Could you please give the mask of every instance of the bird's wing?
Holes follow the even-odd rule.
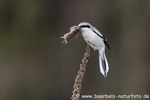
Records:
[[[109,50],[110,48],[108,42],[107,44],[107,39],[94,27],[93,26],[94,31],[93,29],[92,31],[97,34],[100,38],[102,38],[104,43],[108,48]]]

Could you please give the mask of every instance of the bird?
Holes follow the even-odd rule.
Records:
[[[99,54],[99,63],[100,71],[105,78],[108,74],[109,68],[109,67],[107,59],[105,53],[105,46],[109,47],[107,48],[110,49],[109,44],[107,42],[106,38],[93,26],[89,23],[87,22],[82,22],[77,25],[81,28],[81,32],[83,37],[87,44],[95,50],[98,50]]]

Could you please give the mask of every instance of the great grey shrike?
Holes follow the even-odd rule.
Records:
[[[98,50],[99,52],[99,60],[100,72],[104,75],[102,76],[106,77],[109,70],[109,67],[105,53],[105,44],[108,48],[109,50],[110,48],[107,42],[107,41],[103,35],[93,26],[89,23],[87,22],[82,22],[78,25],[81,29],[82,35],[85,41],[86,41],[88,45],[92,47],[94,50]]]

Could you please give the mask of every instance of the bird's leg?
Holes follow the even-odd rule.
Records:
[[[87,43],[87,47],[84,49],[88,52],[90,52],[90,47]]]

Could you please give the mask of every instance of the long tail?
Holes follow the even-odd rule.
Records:
[[[103,52],[99,51],[99,61],[100,71],[104,76],[105,77],[106,77],[109,70],[109,68],[107,60],[105,53],[106,52]]]

